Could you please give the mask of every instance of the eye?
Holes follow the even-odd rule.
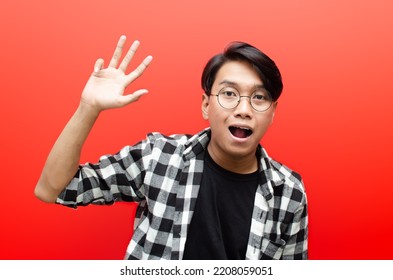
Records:
[[[223,91],[222,94],[223,95],[226,97],[235,97],[236,95],[237,94],[232,91]]]
[[[270,95],[267,91],[263,90],[258,90],[254,92],[252,96],[252,100],[253,102],[264,103],[271,100]]]
[[[221,98],[229,99],[232,100],[232,99],[235,100],[238,98],[238,94],[235,90],[229,89],[226,89],[222,90],[219,94]]]
[[[262,101],[267,100],[267,97],[265,95],[261,94],[255,94],[253,97],[254,100],[258,101]]]

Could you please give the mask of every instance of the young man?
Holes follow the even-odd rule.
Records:
[[[273,121],[278,99],[282,90],[281,75],[274,62],[259,50],[245,43],[233,43],[221,54],[216,55],[207,63],[202,76],[202,86],[204,90],[202,109],[203,118],[209,120],[210,127],[195,135],[173,135],[169,137],[156,133],[149,134],[146,139],[133,146],[127,146],[114,156],[102,156],[99,163],[79,165],[80,154],[83,144],[101,111],[124,106],[139,99],[147,90],[139,90],[129,95],[124,95],[125,88],[145,71],[153,58],[149,55],[130,75],[125,72],[139,44],[136,40],[121,62],[120,58],[126,38],[122,35],[107,69],[103,67],[103,59],[97,60],[94,70],[83,91],[79,107],[62,132],[51,151],[35,190],[36,197],[44,201],[74,207],[91,204],[111,204],[117,201],[139,201],[136,217],[134,233],[127,250],[126,259],[306,259],[308,230],[307,201],[300,175],[270,158],[259,143]]]

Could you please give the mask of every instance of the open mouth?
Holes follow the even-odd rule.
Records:
[[[252,130],[248,128],[242,127],[240,127],[230,126],[229,129],[232,135],[238,138],[245,138],[249,137],[252,133]]]

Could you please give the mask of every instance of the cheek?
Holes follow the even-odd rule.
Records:
[[[223,120],[221,116],[215,112],[214,111],[210,111],[208,115],[208,120],[210,124],[211,127],[215,127],[218,128],[222,127]]]
[[[218,106],[215,102],[211,102],[208,107],[207,109],[208,115],[209,120],[212,122],[221,120],[221,121],[226,119],[228,114],[219,107]]]
[[[225,112],[220,111],[222,110],[216,110],[211,107],[208,113],[208,118],[209,124],[212,129],[213,130],[217,132],[221,132],[227,129],[227,124],[228,114]]]
[[[269,115],[262,118],[259,120],[258,121],[258,134],[262,137],[266,132],[272,123],[273,121],[273,115]]]

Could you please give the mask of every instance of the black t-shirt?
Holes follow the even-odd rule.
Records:
[[[204,169],[200,189],[190,227],[188,232],[183,259],[245,259],[246,250],[249,236],[256,189],[258,185],[258,172],[247,174],[237,174],[224,169],[214,162],[206,150]]]

